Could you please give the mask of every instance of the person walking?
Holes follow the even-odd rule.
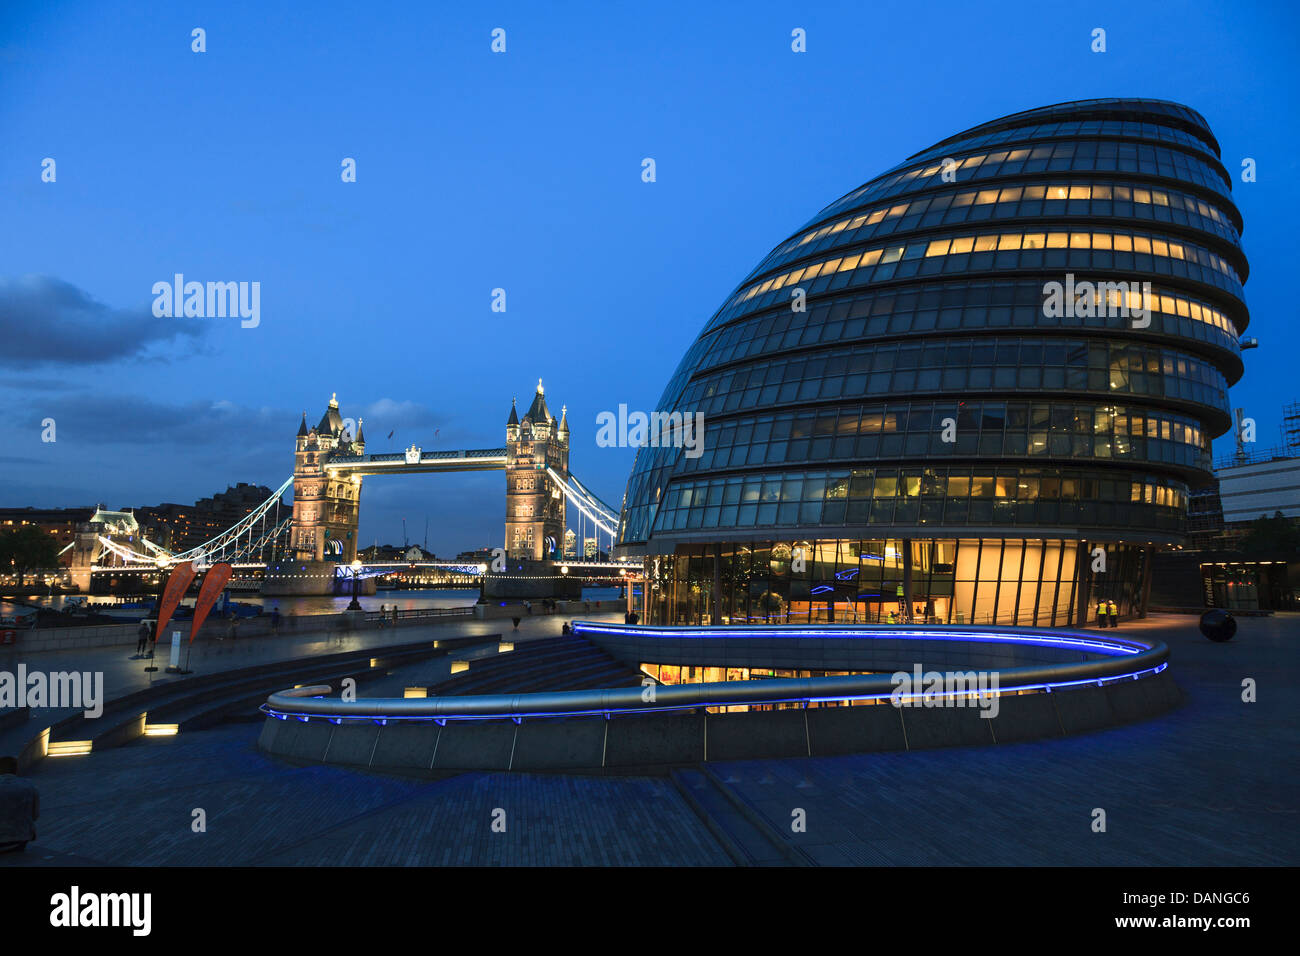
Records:
[[[146,621],[142,620],[138,630],[137,653],[137,657],[142,657],[145,653],[148,646],[150,634],[150,627]]]
[[[1113,600],[1108,603],[1108,611],[1110,619],[1110,625],[1113,629],[1118,627],[1118,608],[1116,603]]]
[[[237,639],[239,626],[238,619],[233,611],[229,615],[228,634],[232,642],[232,643]]]
[[[380,614],[378,625],[381,630],[385,627],[387,618],[387,609],[386,604],[381,603]]]
[[[272,610],[270,618],[272,636],[278,636],[280,624],[280,613],[277,605]]]

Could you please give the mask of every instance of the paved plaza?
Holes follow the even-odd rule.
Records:
[[[85,757],[47,759],[32,771],[42,799],[37,841],[24,853],[0,855],[0,866],[115,864],[140,865],[730,865],[744,862],[837,865],[1293,865],[1299,862],[1296,799],[1300,735],[1293,711],[1300,682],[1300,614],[1241,619],[1237,640],[1219,646],[1200,637],[1192,617],[1160,616],[1121,628],[1170,643],[1172,674],[1187,698],[1182,706],[1156,719],[1090,734],[1021,744],[850,756],[715,763],[656,776],[472,773],[420,780],[324,766],[294,766],[257,752],[260,722],[239,723],[171,738],[150,738]],[[521,631],[551,634],[560,621],[525,621]],[[1242,703],[1242,680],[1257,682],[1258,702]],[[1091,831],[1094,809],[1106,810],[1106,833]],[[194,833],[190,825],[196,808],[206,814],[206,832]],[[402,642],[420,639],[414,628],[397,631]],[[791,829],[797,815],[807,819],[805,833]]]

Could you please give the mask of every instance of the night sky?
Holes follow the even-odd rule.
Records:
[[[1218,137],[1245,223],[1251,329],[1261,342],[1230,399],[1258,421],[1259,446],[1276,445],[1282,404],[1300,399],[1295,370],[1300,336],[1290,295],[1298,204],[1297,70],[1300,20],[1292,3],[874,4],[678,3],[608,5],[312,3],[102,4],[9,1],[0,10],[0,505],[189,503],[241,480],[275,486],[289,475],[300,412],[316,423],[334,391],[344,416],[363,416],[370,451],[501,446],[512,395],[525,407],[540,376],[554,414],[568,404],[574,473],[612,505],[619,505],[634,451],[596,447],[596,416],[621,404],[652,411],[680,356],[722,300],[765,253],[829,202],[936,140],[1007,113],[1062,101],[1115,95],[1173,99],[1202,112]],[[400,542],[402,521],[441,554],[502,543],[504,478],[489,473],[366,480],[360,541]],[[242,329],[238,318],[154,318],[152,286],[179,272],[194,280],[261,282],[261,325]],[[1257,160],[1258,183],[1240,182],[1242,158]],[[1093,28],[1107,30],[1107,53],[1090,52]],[[193,27],[206,29],[207,53],[191,52]],[[791,52],[793,28],[807,30],[807,53]],[[340,181],[343,158],[356,159],[357,183]],[[642,158],[656,160],[657,183],[641,182]],[[506,29],[506,53],[489,50],[495,27]],[[41,442],[44,418],[56,419],[57,442]],[[496,287],[507,290],[507,312],[490,310]],[[56,182],[41,182],[44,158],[56,160]]]

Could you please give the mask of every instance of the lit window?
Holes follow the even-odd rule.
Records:
[[[1086,233],[1072,233],[1070,236],[1070,248],[1075,249],[1086,249],[1090,248],[1090,235]]]
[[[999,237],[998,246],[998,250],[1019,250],[1021,242],[1021,234],[1004,234]]]
[[[1047,235],[1047,248],[1068,248],[1068,234],[1064,233],[1051,233]]]
[[[978,236],[975,240],[974,251],[977,252],[991,251],[995,248],[997,237],[993,235]]]
[[[933,257],[944,256],[948,254],[950,243],[948,239],[934,241],[929,244],[926,250],[925,257]]]
[[[1045,234],[1025,234],[1022,248],[1027,249],[1041,249],[1045,247],[1046,238]]]
[[[1091,190],[1089,186],[1083,185],[1074,185],[1069,188],[1069,198],[1073,200],[1084,199],[1091,199]]]
[[[976,195],[975,204],[985,204],[996,203],[998,196],[998,190],[994,189],[990,190],[981,190]]]
[[[953,255],[965,253],[969,253],[972,249],[974,244],[974,237],[963,237],[952,240],[949,254]]]
[[[1092,234],[1092,248],[1097,249],[1110,250],[1112,245],[1112,239],[1110,234]]]

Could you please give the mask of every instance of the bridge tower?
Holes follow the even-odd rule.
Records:
[[[325,466],[334,455],[364,455],[365,440],[360,421],[353,436],[350,424],[341,417],[336,395],[331,398],[319,424],[308,429],[305,411],[296,437],[295,450],[293,517],[290,536],[290,549],[293,560],[350,564],[356,557],[361,476],[336,477],[326,473]]]
[[[510,558],[538,560],[561,557],[566,523],[566,501],[563,491],[547,472],[548,467],[567,479],[569,454],[569,435],[566,406],[558,424],[547,408],[541,379],[531,404],[521,420],[513,401],[506,429],[506,498],[505,547]]]

